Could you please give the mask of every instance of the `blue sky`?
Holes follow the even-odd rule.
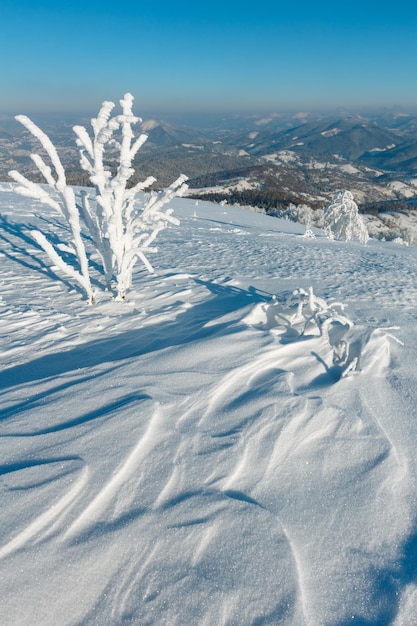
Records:
[[[257,111],[302,110],[339,107],[361,108],[398,105],[417,108],[417,9],[414,2],[374,2],[353,0],[347,3],[295,1],[253,2],[249,4],[235,1],[137,1],[55,0],[0,0],[0,113],[63,112],[96,112],[102,100],[117,100],[126,90],[135,95],[136,111],[208,111]]]

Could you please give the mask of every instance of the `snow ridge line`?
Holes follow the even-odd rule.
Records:
[[[302,613],[303,619],[304,617],[305,626],[313,626],[313,625],[308,615],[307,608],[308,605],[307,596],[306,584],[305,584],[302,566],[298,551],[285,526],[281,523],[281,527],[288,543],[292,556],[296,570],[300,601]]]
[[[59,520],[62,516],[72,505],[76,497],[82,492],[88,481],[89,469],[85,466],[82,471],[81,475],[73,487],[61,498],[56,503],[51,505],[46,511],[39,516],[22,531],[15,538],[11,540],[0,549],[0,560],[14,552],[22,548],[30,542],[35,544],[50,535]]]
[[[406,433],[402,431],[401,425],[398,425],[398,432],[394,433],[389,433],[384,423],[386,420],[384,416],[388,405],[391,411],[394,403],[393,396],[398,403],[397,393],[391,388],[387,389],[389,384],[386,378],[382,379],[378,379],[367,377],[366,383],[366,392],[362,389],[360,389],[361,400],[375,425],[389,445],[392,454],[398,467],[396,480],[396,484],[403,484],[404,479],[409,473],[409,464],[406,454],[400,454],[399,449],[407,448],[407,437]],[[392,489],[395,497],[396,491],[393,484]]]
[[[84,532],[96,522],[116,499],[118,493],[123,486],[136,471],[141,461],[152,449],[159,439],[157,435],[160,429],[161,414],[160,407],[157,406],[146,430],[125,460],[120,464],[110,479],[93,499],[79,516],[72,524],[64,536],[64,540],[71,539],[76,535]]]

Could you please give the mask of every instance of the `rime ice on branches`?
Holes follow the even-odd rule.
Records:
[[[155,177],[150,177],[128,189],[127,184],[134,171],[132,164],[134,157],[147,139],[147,135],[141,134],[135,139],[132,126],[142,121],[132,113],[133,96],[128,92],[120,102],[123,114],[111,116],[114,106],[112,102],[104,102],[97,118],[92,120],[93,137],[91,138],[84,127],[78,126],[74,127],[81,156],[81,166],[88,172],[91,181],[96,188],[95,204],[93,208],[88,196],[84,194],[81,210],[83,218],[102,260],[108,287],[113,276],[117,280],[117,299],[125,299],[127,291],[131,285],[133,266],[139,258],[152,273],[153,269],[146,254],[158,252],[156,248],[152,245],[158,233],[170,223],[178,225],[178,220],[172,216],[172,210],[161,210],[175,195],[181,195],[186,189],[185,176],[181,176],[162,194],[153,193],[146,199],[142,193],[139,199],[137,194],[150,187],[155,181]],[[111,146],[118,151],[118,167],[114,177],[104,163],[105,150]]]
[[[75,196],[73,188],[67,185],[65,171],[54,146],[48,136],[35,124],[27,117],[23,115],[17,115],[16,120],[23,124],[32,135],[37,138],[49,157],[54,169],[54,174],[51,167],[46,164],[40,155],[32,154],[31,157],[48,184],[50,191],[32,182],[15,170],[9,171],[9,176],[21,185],[15,189],[21,195],[39,200],[42,203],[56,210],[63,216],[70,228],[72,236],[72,242],[78,262],[79,270],[67,264],[59,253],[42,232],[38,231],[31,231],[31,235],[44,250],[54,264],[58,266],[61,270],[79,283],[86,292],[90,303],[94,303],[94,297],[90,279],[87,255],[81,233],[79,208],[76,203]]]
[[[182,175],[167,189],[160,193],[153,191],[145,196],[143,192],[157,180],[152,176],[128,189],[128,181],[134,173],[133,160],[147,138],[146,133],[135,137],[132,127],[143,120],[132,113],[133,96],[128,93],[120,101],[122,113],[112,116],[115,103],[105,101],[96,118],[91,119],[92,137],[83,126],[75,126],[76,142],[79,148],[81,167],[88,172],[90,180],[96,191],[95,195],[83,191],[80,202],[76,201],[73,188],[67,185],[65,172],[56,150],[48,136],[26,116],[16,117],[39,141],[47,153],[55,170],[55,174],[39,155],[32,155],[32,159],[45,179],[51,191],[32,182],[15,170],[8,173],[20,186],[15,190],[20,194],[36,199],[61,213],[70,227],[73,245],[78,262],[79,270],[66,263],[58,251],[41,231],[31,231],[31,235],[60,269],[81,285],[86,292],[90,302],[94,302],[87,255],[81,232],[81,220],[83,221],[96,251],[100,257],[107,288],[111,290],[112,280],[117,282],[117,299],[124,300],[131,285],[134,265],[139,258],[150,272],[154,271],[146,255],[157,252],[154,242],[159,232],[170,224],[179,225],[178,221],[172,214],[172,210],[164,207],[174,196],[181,195],[186,189],[186,177]],[[106,165],[106,153],[109,149],[117,151],[118,165],[114,175]]]

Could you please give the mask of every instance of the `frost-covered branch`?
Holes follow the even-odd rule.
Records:
[[[44,234],[39,231],[32,230],[30,233],[33,238],[43,249],[55,265],[65,273],[72,278],[82,286],[84,290],[88,292],[89,288],[89,283],[87,282],[82,274],[66,263],[53,246],[47,239]],[[91,299],[91,303],[95,302],[93,296]]]
[[[9,176],[20,185],[15,189],[21,195],[35,199],[58,211],[66,220],[70,227],[72,239],[80,269],[76,274],[82,277],[82,284],[91,303],[94,299],[89,273],[88,261],[84,244],[81,234],[80,217],[76,202],[73,188],[67,185],[65,171],[54,146],[48,136],[35,124],[27,116],[19,115],[15,118],[38,140],[48,155],[55,171],[55,178],[50,167],[46,164],[40,155],[34,154],[30,156],[45,179],[48,186],[55,193],[53,198],[53,194],[36,183],[32,182],[15,170],[9,171]],[[73,272],[68,271],[71,269],[60,257],[61,262],[57,262],[58,253],[54,251],[53,256],[51,247],[40,244],[53,262],[74,279]]]

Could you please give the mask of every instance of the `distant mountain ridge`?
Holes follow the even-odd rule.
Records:
[[[412,173],[417,172],[417,140],[403,142],[399,145],[393,146],[383,151],[373,151],[362,154],[359,160],[363,163],[369,166],[388,171],[397,172],[407,172]]]
[[[188,145],[207,145],[213,143],[207,138],[202,136],[192,129],[178,127],[164,121],[150,120],[142,122],[141,127],[142,131],[148,135],[147,145],[162,147]]]
[[[274,203],[309,203],[313,206],[327,201],[340,188],[350,188],[362,203],[416,199],[417,189],[413,182],[417,172],[417,116],[400,112],[359,115],[341,112],[330,115],[306,112],[289,114],[196,116],[187,127],[187,119],[178,115],[173,119],[145,118],[138,130],[148,135],[148,140],[137,154],[133,182],[154,174],[159,187],[167,187],[181,172],[188,176],[191,192],[196,196],[212,193],[232,201],[270,206]],[[0,116],[0,179],[8,180],[8,170],[17,169],[27,176],[39,179],[39,175],[30,158],[30,153],[39,151],[39,144],[12,117]],[[77,121],[70,116],[61,120],[55,115],[49,117],[45,115],[33,118],[55,143],[72,184],[89,184],[87,173],[81,171],[72,127]],[[88,119],[84,118],[79,122],[88,126]]]
[[[245,138],[237,138],[239,145],[249,153],[256,156],[263,156],[277,150],[293,150],[298,153],[310,153],[318,156],[327,155],[339,155],[350,160],[356,160],[366,153],[374,149],[386,149],[390,146],[396,146],[404,142],[404,137],[399,131],[381,128],[375,123],[358,118],[330,120],[325,120],[309,122],[283,131],[275,132],[268,130],[261,131],[255,136],[251,133]],[[236,140],[230,138],[231,142]]]

